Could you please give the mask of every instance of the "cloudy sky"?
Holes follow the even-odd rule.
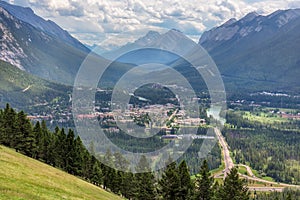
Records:
[[[31,7],[36,13],[46,19],[50,19],[68,31],[76,38],[87,44],[97,44],[106,47],[123,44],[133,40],[143,35],[150,30],[166,31],[168,29],[174,28],[178,29],[196,41],[198,40],[203,31],[207,30],[226,21],[231,18],[240,18],[246,14],[253,11],[266,15],[278,9],[296,8],[300,7],[300,0],[208,0],[111,0],[11,0],[4,0],[13,4]]]

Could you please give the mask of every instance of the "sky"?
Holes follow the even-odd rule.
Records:
[[[85,44],[91,45],[96,44],[107,49],[116,47],[132,41],[144,35],[151,30],[163,32],[173,28],[178,29],[195,41],[198,41],[203,32],[223,23],[232,18],[239,19],[248,13],[254,11],[260,14],[267,15],[279,9],[300,8],[300,0],[200,0],[84,0],[4,0],[7,2],[18,5],[27,6],[33,9],[36,14],[46,19],[50,19],[69,32],[76,38]]]

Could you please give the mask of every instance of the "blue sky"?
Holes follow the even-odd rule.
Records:
[[[266,15],[279,9],[300,8],[300,1],[282,0],[217,0],[140,0],[37,0],[4,0],[13,4],[31,7],[36,13],[46,19],[50,19],[68,31],[76,38],[87,44],[97,44],[103,47],[108,48],[121,45],[134,40],[143,35],[150,30],[165,31],[172,28],[177,28],[197,42],[203,32],[223,23],[231,18],[240,18],[250,12],[254,11]]]

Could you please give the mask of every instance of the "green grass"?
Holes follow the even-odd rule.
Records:
[[[0,147],[0,199],[25,200],[25,199],[34,200],[48,199],[53,200],[68,199],[84,199],[91,200],[95,199],[104,200],[117,200],[121,198],[102,189],[86,182],[74,176],[68,174],[62,171],[30,158],[15,152],[14,150],[1,146]]]
[[[248,173],[246,167],[242,166],[238,166],[238,171],[239,173],[244,175],[248,175]]]
[[[263,180],[275,182],[275,181],[272,177],[264,176],[262,178]]]
[[[266,113],[262,112],[256,113],[245,112],[245,114],[243,116],[244,119],[248,119],[249,121],[253,121],[260,122],[264,124],[271,124],[275,123],[288,122],[288,119],[283,118],[280,116],[276,114]]]

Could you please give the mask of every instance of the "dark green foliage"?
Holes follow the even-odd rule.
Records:
[[[128,199],[161,199],[180,200],[184,199],[231,200],[249,200],[248,190],[244,181],[240,179],[237,173],[237,169],[233,168],[230,173],[226,178],[223,185],[214,184],[209,171],[208,162],[204,161],[201,167],[199,174],[196,178],[195,184],[191,182],[188,166],[185,161],[181,161],[178,167],[175,162],[170,161],[157,183],[154,173],[148,172],[150,168],[149,161],[145,156],[141,157],[137,170],[147,172],[135,174],[127,172],[129,164],[123,156],[119,153],[112,154],[109,149],[104,157],[105,162],[122,169],[121,172],[100,163],[95,156],[89,153],[78,136],[71,130],[66,134],[64,129],[55,128],[54,134],[47,129],[45,122],[38,122],[34,125],[31,124],[24,112],[15,112],[8,104],[5,109],[0,111],[0,143],[14,148],[24,154],[40,160],[78,176],[98,186],[102,186],[106,189],[123,196]],[[289,190],[282,193],[257,194],[257,199],[296,199],[299,195],[299,191],[295,191]],[[296,141],[288,140],[291,144]],[[272,167],[277,167],[281,165],[275,165]],[[268,166],[272,166],[269,162]]]
[[[240,115],[234,113],[230,113],[227,117],[228,121],[235,127],[226,128],[222,131],[229,145],[234,153],[233,156],[237,163],[250,163],[251,167],[259,172],[259,176],[271,176],[275,181],[296,184],[300,184],[300,171],[298,167],[300,158],[300,148],[299,141],[300,143],[299,124],[299,120],[293,120],[286,122],[270,124],[265,124],[261,122],[252,121],[245,119]]]
[[[155,184],[156,183],[154,175],[150,170],[150,166],[148,161],[146,157],[143,155],[142,155],[138,164],[137,169],[139,171],[145,171],[142,173],[138,173],[135,175],[136,179],[137,188],[136,193],[137,194],[136,197],[138,199],[149,200],[153,200],[157,198]]]
[[[160,181],[159,182],[159,187],[160,185],[159,191],[161,196],[166,200],[174,200],[179,199],[180,193],[180,178],[179,178],[176,166],[176,162],[173,162],[169,164],[164,172]]]
[[[212,199],[213,195],[213,188],[212,190],[214,180],[213,179],[210,174],[208,165],[206,160],[204,160],[199,173],[196,178],[195,188],[195,192],[194,199],[201,200],[208,200]]]
[[[264,193],[258,193],[256,196],[255,200],[288,200],[300,200],[300,190],[292,189],[286,189],[282,192]]]
[[[2,144],[14,148],[18,151],[28,156],[35,158],[62,169],[70,173],[84,178],[97,185],[102,185],[102,170],[100,162],[86,150],[80,138],[81,137],[76,137],[73,131],[69,130],[67,135],[65,134],[65,130],[63,129],[56,128],[54,133],[52,133],[48,130],[44,121],[41,122],[43,123],[37,122],[33,127],[26,115],[23,111],[16,113],[8,104],[4,110],[0,110],[0,144]]]
[[[226,177],[222,188],[220,188],[219,198],[223,200],[248,200],[249,198],[249,194],[248,189],[244,180],[239,179],[238,171],[236,167],[235,167],[231,169],[229,174]]]
[[[1,128],[3,132],[1,133],[1,137],[0,141],[3,145],[10,146],[17,144],[16,138],[20,136],[16,136],[15,134],[17,130],[17,126],[16,113],[9,105],[10,104],[6,104],[5,110],[0,112],[2,112],[2,123]]]
[[[35,153],[36,149],[35,138],[33,133],[31,124],[29,120],[23,111],[22,111],[17,114],[17,122],[16,120],[17,125],[17,129],[15,135],[15,140],[14,138],[15,146],[16,150],[21,152],[28,156],[33,157]]]
[[[190,176],[189,170],[187,165],[185,161],[184,160],[179,164],[178,168],[178,172],[180,184],[179,189],[179,199],[186,200],[184,199],[189,199],[192,195],[193,187]]]

